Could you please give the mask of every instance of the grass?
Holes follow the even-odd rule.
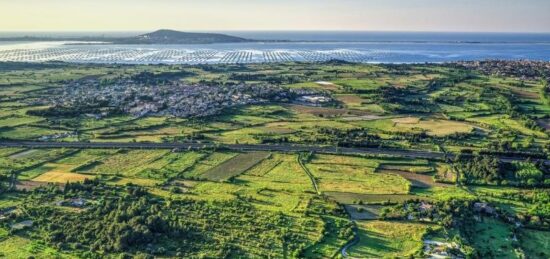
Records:
[[[550,255],[550,232],[546,231],[542,231],[527,229],[521,229],[518,236],[521,246],[525,254],[526,258],[548,258]]]
[[[24,200],[22,196],[22,195],[15,193],[4,193],[0,194],[0,208],[3,208],[15,206],[21,204]]]
[[[471,133],[474,127],[465,123],[445,120],[423,120],[413,121],[406,117],[404,122],[402,117],[398,120],[394,119],[396,129],[395,131],[409,132],[407,131],[425,131],[428,135],[435,136],[439,137],[446,136],[458,133]],[[415,119],[414,117],[410,119]]]
[[[130,184],[147,187],[152,187],[156,186],[161,183],[160,181],[151,179],[133,178],[117,178],[108,182],[118,185],[123,185]]]
[[[263,137],[285,137],[291,142],[314,144],[334,136],[320,132],[318,128],[361,131],[380,137],[385,146],[435,150],[435,140],[411,140],[399,133],[425,133],[430,137],[436,137],[447,150],[457,151],[464,148],[479,149],[496,140],[506,140],[521,149],[528,139],[533,139],[534,150],[541,150],[549,143],[546,134],[526,127],[516,119],[492,110],[494,103],[479,94],[482,82],[484,91],[500,88],[518,97],[517,107],[546,123],[543,115],[550,114],[550,109],[534,97],[544,87],[538,82],[526,82],[526,88],[514,87],[518,79],[479,76],[434,89],[428,89],[429,82],[460,73],[468,73],[457,68],[428,65],[400,66],[312,64],[209,66],[208,72],[200,67],[138,66],[81,67],[76,65],[60,69],[0,71],[0,84],[22,84],[0,88],[0,137],[15,139],[36,139],[42,136],[78,130],[81,140],[112,142],[142,141],[167,142],[201,136],[205,142],[240,143],[260,143]],[[480,186],[474,187],[438,186],[431,181],[431,176],[453,182],[456,177],[447,163],[433,161],[316,154],[306,165],[313,174],[322,192],[320,196],[315,193],[309,178],[297,162],[297,155],[286,153],[240,153],[203,151],[175,152],[148,150],[84,150],[71,154],[73,150],[46,150],[0,149],[0,173],[9,168],[21,170],[19,179],[63,183],[96,176],[101,180],[113,185],[133,184],[145,187],[157,198],[209,201],[244,201],[263,211],[289,215],[303,223],[313,223],[314,227],[299,229],[311,239],[304,253],[305,258],[335,258],[346,239],[338,234],[347,218],[337,219],[328,212],[341,210],[329,208],[320,212],[310,212],[315,203],[347,205],[354,217],[374,219],[379,208],[386,203],[397,203],[412,199],[430,200],[469,199],[479,198],[507,211],[526,213],[530,204],[508,198],[506,194],[528,195],[529,190]],[[26,92],[61,85],[69,80],[100,73],[103,78],[126,78],[136,72],[165,69],[188,70],[198,74],[183,80],[198,83],[239,83],[228,78],[235,73],[264,74],[293,88],[317,88],[333,94],[338,103],[331,107],[313,107],[288,104],[275,104],[242,106],[210,118],[178,119],[159,116],[137,118],[127,115],[114,115],[99,119],[84,117],[62,117],[50,118],[28,115],[26,111],[45,108],[27,105],[50,91]],[[361,243],[349,251],[352,257],[405,257],[415,252],[421,243],[421,236],[430,225],[404,222],[359,221]],[[481,251],[494,251],[499,258],[513,257],[510,246],[510,227],[500,222],[488,220],[475,226],[479,233],[474,242]],[[0,228],[0,251],[14,258],[53,258],[66,256],[50,248],[39,245],[23,235],[11,235]],[[521,229],[517,236],[527,258],[547,258],[539,253],[549,250],[547,232]],[[214,214],[215,220],[205,225],[204,217],[195,219],[198,226],[220,229],[220,238],[233,238],[241,230],[240,220],[221,220]],[[411,91],[411,95],[391,101],[379,95],[378,88],[387,85]],[[26,200],[26,194],[0,193],[0,208],[19,205]],[[261,243],[280,244],[278,239],[258,240],[255,233],[250,233],[251,239],[234,239],[234,247],[245,248]],[[407,103],[417,98],[433,104],[434,110],[423,114],[414,113],[414,106]],[[429,188],[416,188],[406,179],[426,182]],[[284,247],[277,245],[273,252],[285,257]],[[397,175],[383,170],[398,170],[416,174]],[[316,81],[334,82],[329,86],[312,83]],[[260,78],[245,83],[267,83]],[[181,187],[181,193],[171,191],[172,186]],[[249,257],[267,257],[267,254],[254,254]],[[447,120],[448,116],[466,121]],[[512,132],[519,133],[517,138],[510,137]],[[412,108],[393,112],[397,108]],[[456,139],[455,133],[465,134]],[[77,141],[73,138],[61,141]]]
[[[0,257],[13,258],[27,258],[31,257],[40,258],[76,258],[78,257],[62,253],[52,248],[42,245],[27,238],[22,236],[14,235],[0,242]]]
[[[24,149],[18,148],[0,148],[0,157],[9,156],[14,155],[12,154],[17,154],[23,151],[24,151]]]
[[[351,247],[348,252],[351,257],[358,258],[383,258],[406,257],[415,253],[423,247],[422,239],[428,227],[424,224],[399,222],[373,221],[361,221],[357,223],[359,232],[359,243]]]
[[[237,155],[236,153],[222,152],[214,152],[200,160],[197,161],[194,165],[190,167],[184,172],[183,176],[186,178],[192,178],[194,177],[201,178],[202,174],[216,167],[222,163],[232,158]]]
[[[243,199],[261,209],[291,213],[303,213],[307,206],[309,199],[315,194],[309,178],[297,162],[297,155],[280,154],[267,160],[277,160],[274,167],[266,167],[261,163],[245,173],[235,177],[233,181],[225,183],[217,182],[201,182],[194,186],[186,195],[190,195],[191,198],[202,200],[220,200]],[[250,172],[258,169],[258,167],[266,168],[270,168],[269,172],[258,174]]]
[[[167,151],[161,150],[150,150],[146,151],[136,150],[130,150],[132,151],[123,152],[110,156],[100,161],[100,163],[93,167],[85,171],[86,173],[97,174],[118,175],[118,174],[126,176],[134,176],[150,163],[161,157],[167,153]]]
[[[509,130],[516,132],[523,135],[537,137],[545,139],[549,138],[545,133],[527,128],[517,121],[506,116],[498,115],[493,115],[489,116],[473,117],[466,120],[481,123],[487,125],[491,125],[497,128]]]
[[[480,252],[483,257],[502,258],[518,258],[513,247],[513,236],[511,226],[508,225],[498,220],[490,218],[484,218],[483,222],[477,223],[474,227],[476,233],[472,238],[472,244],[474,248]]]
[[[267,157],[251,168],[245,172],[246,175],[259,176],[263,176],[268,173],[281,163],[284,156],[284,155],[277,153],[273,153]]]
[[[365,194],[407,194],[409,189],[409,182],[403,178],[397,175],[374,173],[374,169],[378,166],[378,161],[370,161],[366,158],[348,157],[341,156],[337,158],[329,155],[316,155],[310,162],[306,164],[316,179],[320,189],[323,192],[347,192]]]
[[[395,170],[381,170],[377,173],[384,173],[398,175],[406,179],[410,182],[413,187],[426,188],[435,187],[433,186],[441,185],[443,184],[437,183],[436,183],[432,177],[428,175],[403,171]]]
[[[268,157],[269,153],[265,152],[252,152],[240,154],[220,164],[216,167],[209,170],[202,174],[201,177],[202,178],[213,181],[226,181],[232,178],[241,174],[259,163],[264,159]]]
[[[49,172],[62,174],[77,173],[80,169],[85,168],[89,165],[103,158],[103,157],[111,155],[116,152],[112,150],[80,150],[67,156],[62,157],[58,159],[49,160],[53,162],[48,162],[36,167],[24,171],[19,174],[18,178],[22,180],[29,180],[38,177],[43,174]]]
[[[330,198],[341,204],[356,204],[360,203],[367,204],[379,204],[388,202],[392,203],[405,202],[403,201],[418,199],[431,200],[431,198],[408,194],[364,194],[344,192],[324,192],[325,195]]]
[[[444,201],[452,199],[475,199],[476,197],[475,195],[462,188],[454,186],[448,186],[444,187],[422,188],[411,188],[411,194],[417,195],[423,197]]]
[[[345,205],[345,208],[347,212],[353,220],[375,220],[379,218],[380,213],[383,206],[379,205],[359,205],[353,204],[355,205]]]

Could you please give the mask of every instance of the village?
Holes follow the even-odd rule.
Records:
[[[485,74],[499,76],[512,76],[520,78],[523,80],[536,80],[540,77],[545,78],[546,82],[550,82],[550,64],[547,62],[543,62],[527,60],[519,60],[515,61],[503,60],[486,60],[484,61],[478,61],[458,62],[458,64],[464,67],[480,71]]]
[[[42,98],[39,103],[52,106],[49,112],[53,115],[63,115],[63,113],[80,114],[98,119],[114,113],[121,113],[130,114],[137,117],[150,116],[172,116],[181,118],[204,117],[218,114],[225,109],[245,105],[269,103],[295,103],[311,106],[324,106],[333,103],[333,99],[325,93],[310,89],[289,89],[271,85],[249,85],[245,84],[217,86],[203,85],[194,85],[177,82],[171,82],[155,85],[140,83],[127,79],[105,86],[101,85],[99,81],[93,80],[77,81],[70,83],[61,89],[51,90],[57,92],[54,98]]]

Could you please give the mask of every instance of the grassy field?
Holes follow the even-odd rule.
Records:
[[[168,152],[162,150],[158,151],[149,151],[131,150],[129,151],[123,151],[101,160],[93,167],[82,171],[89,174],[121,175],[128,176],[134,176],[144,169],[150,164],[160,158]]]
[[[382,258],[405,257],[413,254],[422,249],[422,238],[426,231],[427,226],[422,224],[399,222],[371,221],[358,222],[359,235],[360,241],[357,245],[352,246],[348,252],[350,256],[358,258]]]
[[[343,157],[345,156],[336,157],[328,155],[316,155],[306,166],[309,168],[316,179],[322,192],[347,192],[363,194],[407,194],[409,189],[409,182],[397,175],[374,173],[379,161],[364,158],[350,157]]]
[[[202,178],[202,175],[206,172],[213,169],[223,163],[236,156],[238,154],[234,153],[219,152],[215,152],[206,156],[199,160],[186,170],[183,175],[188,178],[194,178],[192,177]]]
[[[76,256],[68,254],[64,254],[54,249],[31,240],[29,238],[21,237],[16,235],[4,240],[0,240],[0,256],[8,258],[27,258],[33,256],[33,257],[52,258],[79,258]]]
[[[518,258],[517,254],[514,250],[512,229],[506,224],[494,219],[487,218],[482,222],[476,224],[475,229],[476,234],[473,239],[473,245],[483,256],[498,258]]]
[[[179,229],[185,240],[169,231],[153,234],[155,241],[124,251],[134,256],[144,252],[160,258],[339,258],[340,249],[352,238],[351,219],[358,221],[360,243],[347,250],[352,258],[407,258],[422,248],[422,238],[429,228],[441,229],[438,241],[468,242],[482,258],[515,258],[522,250],[526,258],[547,258],[548,232],[532,229],[549,222],[527,215],[533,211],[535,195],[548,189],[543,181],[535,186],[514,186],[514,180],[500,181],[498,186],[457,182],[456,162],[395,157],[283,152],[231,152],[218,149],[183,150],[51,149],[0,148],[0,176],[17,175],[17,188],[26,190],[41,189],[35,192],[7,192],[8,180],[0,184],[0,217],[6,208],[17,206],[17,215],[0,219],[0,257],[15,258],[101,258],[118,258],[122,253],[95,250],[97,240],[114,245],[106,249],[125,246],[120,230],[128,235],[161,229],[163,225]],[[237,65],[154,65],[34,64],[32,69],[20,64],[0,64],[0,139],[64,141],[196,143],[306,145],[335,147],[392,148],[457,153],[463,150],[498,152],[520,152],[549,155],[548,120],[550,110],[544,82],[538,78],[523,78],[507,75],[492,75],[454,65],[382,65],[329,62],[312,64],[292,63]],[[283,99],[223,109],[222,113],[205,117],[183,118],[160,115],[135,117],[122,111],[98,116],[79,111],[73,114],[40,115],[47,107],[41,100],[53,99],[68,83],[92,80],[107,84],[121,80],[137,80],[144,76],[154,81],[145,84],[160,84],[167,78],[186,83],[225,86],[236,84],[275,85],[298,91],[319,91],[335,100],[323,108]],[[523,220],[532,218],[529,229],[488,218],[468,226],[476,235],[470,240],[446,218],[437,224],[407,220],[407,215],[385,222],[379,218],[385,211],[415,209],[410,203],[417,200],[440,209],[482,201]],[[500,176],[536,173],[539,179],[548,179],[548,168],[532,161],[521,170],[512,171],[519,163],[505,163],[497,170]],[[75,238],[85,229],[94,240],[91,244],[62,239],[57,230],[67,231],[67,225],[76,222],[76,231],[70,235]],[[79,182],[89,178],[96,180],[98,187],[58,192],[68,182]],[[10,225],[32,218],[38,220],[44,215],[50,215],[31,228],[15,232],[10,231]],[[83,208],[56,205],[59,201],[83,198],[88,202]],[[139,215],[129,220],[137,209],[141,212],[150,211],[150,216]],[[488,165],[480,175],[496,171]],[[101,210],[115,213],[90,213],[101,206]],[[317,193],[312,182],[318,184]]]
[[[550,241],[547,239],[550,234],[548,231],[542,231],[523,229],[525,230],[520,231],[519,236],[519,240],[522,248],[527,258],[544,258],[550,256]]]
[[[267,158],[271,154],[264,152],[252,152],[250,153],[240,154],[220,164],[216,167],[209,170],[202,174],[201,177],[202,178],[213,181],[225,181],[232,178],[237,176],[258,164],[263,160]]]
[[[418,199],[432,200],[432,198],[425,196],[414,195],[408,194],[360,194],[356,193],[336,192],[325,192],[324,194],[328,197],[342,204],[356,204],[360,203],[369,204],[394,203],[405,202],[403,201]]]

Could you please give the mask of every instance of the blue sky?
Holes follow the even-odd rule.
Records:
[[[400,31],[483,31],[506,32],[550,32],[550,0],[198,0],[56,0],[0,0],[0,31],[63,31],[97,30],[102,31],[138,30],[151,30],[162,28],[185,30],[361,30]]]

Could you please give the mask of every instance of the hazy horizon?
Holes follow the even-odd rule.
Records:
[[[75,0],[21,0],[0,3],[0,27],[2,31],[63,32],[76,31],[80,32],[91,31],[107,32],[112,31],[149,31],[164,28],[185,31],[364,31],[387,32],[483,32],[506,33],[550,33],[550,1],[538,0],[515,1],[511,0],[461,0],[452,2],[435,0],[365,0],[307,0],[297,1],[283,0],[275,2],[266,0],[236,0],[232,1],[206,0],[199,2],[168,0],[155,1],[147,0],[120,0],[115,2],[104,0],[89,1]]]

